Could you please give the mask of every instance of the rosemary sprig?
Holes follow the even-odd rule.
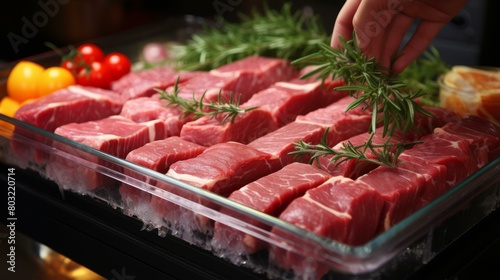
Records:
[[[286,3],[281,10],[272,10],[266,6],[262,12],[253,11],[250,16],[240,15],[239,23],[231,23],[222,21],[219,28],[212,26],[205,26],[203,33],[194,34],[186,44],[172,46],[171,50],[176,53],[174,63],[179,69],[190,70],[209,70],[251,55],[257,55],[283,58],[292,60],[303,56],[317,50],[317,43],[329,43],[329,36],[322,27],[317,16],[307,16],[298,11],[292,13],[291,3]]]
[[[415,100],[425,94],[423,91],[410,91],[407,86],[398,76],[390,74],[388,70],[376,63],[375,58],[367,58],[362,52],[354,39],[347,41],[340,37],[343,48],[335,49],[324,43],[319,44],[320,50],[297,60],[293,61],[293,64],[317,65],[316,69],[308,73],[304,77],[316,75],[323,80],[331,78],[343,78],[347,85],[339,87],[336,90],[346,90],[357,99],[347,107],[347,111],[363,105],[363,109],[372,109],[372,122],[369,132],[373,132],[381,124],[383,128],[383,136],[390,135],[397,129],[406,132],[413,126],[415,113],[419,112],[431,118],[432,114],[423,109]]]
[[[401,142],[397,143],[390,143],[390,138],[387,138],[383,144],[373,144],[373,138],[374,134],[371,134],[368,140],[361,145],[354,146],[350,141],[342,142],[342,146],[340,149],[336,150],[330,147],[327,140],[328,130],[327,128],[319,144],[310,144],[301,140],[297,143],[294,144],[296,150],[290,153],[300,156],[308,154],[311,155],[310,163],[322,156],[333,155],[331,160],[337,164],[337,165],[347,160],[354,159],[358,162],[367,162],[381,166],[392,167],[396,167],[401,163],[397,160],[400,154],[409,147],[421,142],[415,142],[405,143]],[[367,157],[367,151],[370,151],[374,157]]]
[[[160,99],[168,100],[167,106],[171,106],[180,107],[182,110],[181,118],[185,118],[191,116],[195,119],[205,116],[212,118],[222,115],[221,124],[225,124],[228,120],[233,124],[238,114],[246,113],[259,107],[252,107],[243,109],[239,107],[240,103],[240,95],[235,101],[231,92],[230,94],[228,100],[222,98],[222,89],[219,93],[217,101],[209,101],[208,103],[204,102],[205,92],[200,99],[196,99],[193,94],[192,99],[186,99],[179,96],[180,89],[178,86],[178,78],[174,85],[173,91],[172,93],[159,89],[154,90],[160,94]]]

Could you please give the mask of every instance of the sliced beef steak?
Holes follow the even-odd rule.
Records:
[[[356,180],[364,183],[377,190],[383,198],[385,202],[378,231],[383,232],[413,213],[421,204],[421,197],[426,180],[425,175],[407,169],[384,167],[379,167],[360,177]]]
[[[469,117],[462,118],[456,121],[448,123],[442,127],[445,132],[456,135],[468,140],[473,150],[486,149],[490,161],[500,155],[500,126],[497,125],[485,119],[474,116],[467,116]]]
[[[143,146],[152,141],[165,138],[165,132],[163,123],[159,120],[143,123],[137,123],[121,116],[113,116],[99,120],[82,123],[74,123],[61,126],[54,133],[89,147],[119,158],[125,158],[129,152]],[[102,169],[100,166],[106,167],[121,172],[121,168],[116,166],[108,166],[106,161],[101,160],[96,157],[81,151],[61,145],[56,146],[63,150],[69,149],[69,152],[80,156],[83,162],[74,161],[55,155],[51,156],[50,162],[47,168],[48,177],[54,177],[56,182],[61,182],[65,187],[79,191],[93,190],[99,187],[111,187],[115,186],[117,181],[113,181],[96,171],[95,169]],[[99,164],[94,167],[92,163]]]
[[[23,106],[17,111],[14,117],[15,118],[32,125],[43,129],[52,132],[61,125],[98,120],[113,115],[119,114],[125,101],[119,95],[112,91],[90,87],[76,86],[70,86],[38,99]]]
[[[142,97],[147,97],[156,93],[155,89],[163,90],[175,84],[178,78],[180,83],[181,82],[185,81],[198,73],[196,72],[178,72],[168,67],[158,67],[149,69],[136,72],[132,72],[113,82],[111,88],[127,100]]]
[[[193,186],[223,196],[228,196],[234,191],[251,182],[274,171],[269,164],[270,155],[247,146],[236,142],[226,142],[209,147],[202,153],[196,157],[190,159],[179,161],[171,165],[166,175]],[[151,206],[156,213],[157,217],[159,223],[165,222],[167,226],[171,226],[205,231],[211,231],[213,225],[211,221],[201,215],[194,214],[191,210],[182,208],[160,197],[152,197],[151,202]],[[213,202],[206,201],[192,191],[185,191],[178,187],[160,182],[157,187],[168,191],[173,194],[196,202],[196,203],[210,207],[216,207]]]
[[[328,146],[333,146],[344,140],[367,131],[371,123],[371,112],[363,110],[359,107],[351,110],[347,110],[348,107],[355,99],[349,96],[347,96],[328,106],[311,112],[305,115],[297,117],[296,122],[307,123],[319,125],[329,129],[327,137]]]
[[[309,159],[307,156],[299,158],[292,154],[289,153],[295,151],[295,143],[297,143],[301,140],[308,143],[319,143],[320,140],[325,131],[325,127],[313,124],[296,122],[292,122],[249,143],[248,146],[271,155],[270,162],[274,169],[277,170],[295,161],[307,162]]]
[[[452,187],[465,178],[477,170],[478,166],[478,161],[483,162],[487,160],[487,154],[479,154],[474,156],[468,141],[458,136],[446,133],[441,133],[439,128],[436,132],[420,139],[423,143],[405,151],[404,154],[414,158],[418,158],[434,164],[446,165],[447,171],[445,186],[446,190]]]
[[[437,164],[419,158],[413,157],[404,153],[399,156],[400,163],[397,168],[411,171],[423,176],[423,187],[418,199],[415,203],[415,210],[419,209],[442,194],[447,190],[446,183],[446,179],[448,170],[445,165]]]
[[[364,183],[339,176],[335,176],[316,188],[309,189],[304,195],[292,201],[284,211],[280,214],[279,218],[298,227],[321,236],[343,243],[353,245],[359,245],[368,241],[375,236],[381,213],[384,203],[379,193]],[[274,245],[271,251],[271,259],[282,268],[294,270],[300,276],[306,270],[314,271],[318,280],[329,269],[317,260],[309,257],[305,257],[300,252],[302,248],[294,248],[299,251],[290,250]],[[279,243],[285,242],[284,246],[296,247],[295,244],[302,244],[301,237],[292,234],[278,227],[274,227],[271,232],[280,238]],[[323,250],[320,248],[308,247],[309,253]]]
[[[142,97],[127,101],[124,105],[120,114],[136,122],[145,122],[153,120],[160,120],[164,122],[167,136],[179,136],[183,125],[193,119],[190,117],[182,117],[183,111],[179,107],[171,106],[167,106],[167,101],[160,99],[160,94],[155,94],[150,97]]]
[[[235,99],[239,98],[240,102],[244,103],[255,93],[268,87],[278,81],[288,80],[297,75],[295,69],[290,65],[289,61],[281,59],[251,56],[223,66],[219,68],[206,73],[198,74],[191,78],[187,81],[179,84],[179,96],[188,99],[196,98],[198,101],[203,95],[206,101],[217,101],[220,94],[221,100],[228,100],[231,95]],[[166,91],[173,92],[173,87],[169,87]]]
[[[280,127],[294,121],[297,116],[306,114],[317,109],[324,107],[348,95],[343,91],[335,91],[333,85],[329,86],[322,85],[321,82],[313,82],[296,78],[288,81],[278,82],[268,88],[261,91],[255,94],[246,102],[241,106],[245,108],[257,107],[271,112],[278,127]],[[337,81],[337,85],[343,84],[342,81]]]
[[[291,163],[280,170],[259,179],[244,186],[230,195],[229,199],[240,203],[258,211],[277,217],[292,200],[302,195],[308,190],[321,184],[330,178],[329,174],[314,167],[308,164],[300,163]],[[251,254],[268,246],[267,243],[254,237],[232,228],[218,221],[215,225],[214,236],[212,240],[212,244],[215,248],[223,250],[228,249],[239,254]],[[238,219],[267,230],[271,227],[227,209],[221,211]]]
[[[102,119],[117,114],[121,111],[124,101],[119,95],[112,91],[92,87],[74,86],[70,86],[43,97],[39,98],[32,102],[23,105],[16,113],[14,117],[15,118],[32,125],[51,132],[60,126],[71,123],[78,123]],[[49,157],[46,153],[31,146],[23,144],[22,138],[35,139],[50,146],[52,142],[47,139],[34,134],[30,131],[23,129],[16,128],[12,143],[12,150],[18,158],[21,166],[28,165],[31,160],[38,166],[45,166]]]
[[[272,86],[253,95],[250,100],[241,105],[241,108],[258,108],[246,113],[240,114],[235,118],[234,122],[225,121],[223,124],[221,120],[225,115],[220,115],[214,118],[206,116],[187,124],[182,128],[181,137],[190,141],[207,146],[229,141],[234,141],[246,144],[277,129],[277,128],[289,123],[295,119],[297,115],[305,113],[335,101],[346,95],[346,93],[334,91],[330,88],[326,90],[319,81],[311,83],[300,79],[293,79],[286,82],[277,82]]]
[[[320,157],[313,163],[320,168],[328,172],[334,176],[342,176],[354,179],[362,175],[367,173],[378,166],[377,164],[370,161],[363,161],[355,159],[347,159],[340,162],[335,162],[333,153]],[[383,137],[382,129],[377,129],[373,135],[367,132],[359,134],[339,143],[331,148],[334,150],[341,151],[345,146],[350,144],[355,147],[362,147],[371,137],[373,145],[381,147],[384,143],[393,144],[404,141],[404,139],[398,135],[394,135],[391,137]],[[365,155],[371,160],[376,159],[376,157],[371,150],[367,149]],[[381,148],[373,148],[373,150],[380,152]]]
[[[173,136],[168,138],[151,142],[137,149],[131,151],[126,157],[127,160],[160,173],[165,174],[168,170],[170,165],[178,161],[195,157],[204,151],[205,147],[186,141],[177,136]],[[148,220],[148,212],[150,209],[149,204],[151,197],[150,193],[125,183],[120,186],[120,194],[122,195],[124,210],[130,215],[134,214],[142,218],[146,221]],[[124,174],[145,182],[156,187],[156,180],[150,180],[144,176],[126,168]]]
[[[184,124],[179,135],[185,140],[209,147],[213,145],[230,141],[246,144],[278,128],[273,120],[273,116],[268,111],[258,108],[247,112],[238,114],[233,122],[231,118],[224,120],[227,115],[218,115],[214,117],[205,116],[193,121]]]

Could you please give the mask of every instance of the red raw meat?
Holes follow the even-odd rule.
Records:
[[[441,127],[450,122],[455,122],[461,118],[453,112],[447,109],[438,107],[432,107],[424,106],[423,108],[427,111],[434,115],[433,117],[429,117],[420,113],[414,114],[414,125],[418,130],[410,129],[405,135],[406,141],[415,141],[426,135],[433,133],[435,128]]]
[[[300,163],[292,163],[278,171],[263,177],[246,185],[240,189],[233,192],[228,198],[251,208],[266,214],[274,216],[278,216],[289,203],[294,199],[304,194],[307,190],[315,187],[321,184],[330,178],[329,174],[314,167],[308,164]],[[250,254],[262,249],[268,245],[263,241],[227,226],[219,222],[216,222],[212,244],[215,248],[224,249],[230,248],[232,252],[239,254]],[[227,209],[225,209],[220,211],[232,216],[240,220],[267,230],[271,227]]]
[[[287,60],[254,56],[251,56],[223,66],[207,73],[198,74],[188,80],[178,85],[180,91],[178,96],[188,99],[194,98],[199,100],[205,93],[205,100],[210,101],[217,101],[220,92],[222,100],[228,100],[231,92],[234,98],[240,97],[240,102],[244,103],[255,93],[270,86],[278,81],[288,80],[296,76],[296,71]],[[167,92],[173,92],[173,87],[168,87]]]
[[[41,97],[32,102],[23,105],[16,113],[14,118],[48,131],[53,132],[59,126],[71,123],[77,123],[96,120],[118,114],[122,108],[124,101],[119,95],[112,91],[92,87],[70,86],[43,97]],[[49,158],[48,154],[31,146],[27,146],[20,141],[15,140],[25,136],[29,139],[35,139],[39,142],[51,145],[49,140],[33,134],[32,132],[22,129],[16,128],[11,147],[16,156],[20,160],[19,164],[22,166],[29,164],[21,162],[30,160],[35,162],[38,166],[44,166]]]
[[[156,93],[155,88],[162,90],[175,84],[178,77],[180,82],[182,82],[197,74],[197,72],[178,72],[168,67],[157,67],[150,69],[144,70],[137,72],[132,72],[113,82],[111,88],[125,98],[126,100],[133,99],[140,97],[147,97]]]
[[[487,161],[487,154],[480,154],[474,155],[469,144],[469,141],[461,137],[447,133],[438,128],[435,133],[425,136],[420,140],[424,143],[416,145],[412,148],[405,151],[404,154],[414,158],[419,158],[431,163],[444,165],[447,169],[447,176],[445,186],[446,190],[454,186],[459,182],[474,172],[478,169],[479,162],[483,162]]]
[[[277,82],[272,86],[253,95],[250,100],[241,105],[242,108],[247,108],[258,107],[258,108],[243,114],[239,114],[234,122],[228,122],[221,124],[222,115],[215,118],[204,117],[183,126],[181,133],[182,138],[202,145],[209,146],[219,143],[230,141],[234,141],[246,144],[294,120],[297,115],[305,113],[335,101],[346,95],[346,93],[334,91],[330,88],[326,89],[318,82],[311,83],[304,80],[296,79],[285,82]]]
[[[444,165],[432,163],[419,158],[413,157],[404,153],[400,155],[399,159],[401,163],[397,168],[411,171],[424,176],[423,188],[418,200],[415,205],[417,210],[424,206],[431,201],[435,199],[447,190],[446,185],[447,168]]]
[[[166,131],[167,137],[174,136],[179,136],[182,126],[193,119],[189,117],[181,117],[182,113],[182,109],[174,106],[167,106],[167,101],[160,99],[160,94],[155,94],[150,97],[142,97],[127,101],[124,105],[120,114],[136,122],[145,122],[153,120],[160,120],[164,122]]]
[[[209,191],[222,196],[227,196],[241,187],[261,177],[269,174],[274,171],[269,163],[270,155],[259,151],[240,143],[234,142],[226,142],[209,147],[202,153],[196,157],[190,159],[179,161],[171,165],[169,170],[166,175],[201,189]],[[174,221],[186,223],[186,226],[196,228],[200,230],[211,230],[209,226],[210,222],[204,217],[200,215],[196,216],[191,212],[161,198],[153,196],[151,202],[151,206],[162,219],[168,221]],[[213,207],[213,203],[202,201],[202,197],[198,197],[192,192],[186,192],[177,187],[159,182],[158,187],[201,204]]]
[[[246,144],[268,133],[277,129],[275,122],[273,121],[273,117],[268,111],[258,108],[245,113],[238,114],[234,122],[228,119],[222,125],[224,115],[218,115],[214,117],[205,116],[191,122],[184,124],[179,135],[185,140],[209,147],[216,144],[232,141]]]
[[[323,107],[332,103],[347,95],[347,92],[333,90],[334,85],[328,86],[321,85],[321,82],[313,82],[296,78],[291,80],[282,82],[278,82],[270,87],[255,94],[246,102],[240,106],[244,108],[257,107],[271,112],[278,127],[285,125],[295,120],[298,115],[302,115]],[[337,85],[343,85],[342,81],[337,81]]]
[[[249,143],[248,146],[271,155],[270,162],[274,169],[277,170],[295,161],[307,162],[310,158],[306,156],[300,159],[289,153],[296,150],[294,144],[297,143],[301,140],[308,143],[318,143],[323,135],[325,130],[325,127],[313,124],[296,122],[292,122]]]
[[[378,166],[377,164],[365,161],[359,161],[355,159],[350,159],[340,162],[336,162],[332,160],[335,155],[327,155],[318,157],[314,164],[320,168],[328,172],[334,176],[342,176],[354,179],[362,175],[367,173]],[[364,144],[370,138],[371,134],[366,132],[352,137],[333,146],[332,150],[341,150],[344,144],[350,143],[354,146],[359,146]],[[386,137],[382,137],[382,128],[378,128],[373,135],[372,142],[375,145],[382,145],[389,139]],[[394,134],[389,140],[388,144],[394,144],[405,140],[400,135]],[[369,159],[376,159],[375,155],[368,149],[365,154]]]
[[[331,128],[327,137],[330,144],[334,144],[341,140],[357,134],[361,131],[367,131],[371,121],[371,116],[367,113],[360,110],[356,110],[345,113],[347,106],[354,100],[350,97],[345,97],[325,108],[313,111],[304,116],[297,116],[296,120],[272,132],[249,143],[248,145],[265,152],[273,155],[273,164],[282,167],[292,162],[296,161],[307,162],[311,156],[298,157],[289,153],[295,151],[295,144],[301,140],[310,144],[317,144],[324,135],[327,128]],[[346,130],[341,129],[346,127],[350,128]]]
[[[347,111],[347,107],[355,100],[353,97],[347,96],[328,106],[311,112],[303,116],[298,116],[296,122],[308,123],[320,125],[329,128],[327,139],[329,146],[333,146],[344,140],[367,131],[371,123],[371,112],[365,111],[358,107],[354,109]]]
[[[14,117],[15,118],[32,125],[43,129],[52,132],[59,126],[71,123],[77,123],[102,119],[112,115],[119,114],[125,101],[118,95],[112,91],[97,88],[77,86],[70,86],[43,97],[37,99],[22,106],[16,113]]]
[[[165,138],[164,124],[159,120],[142,123],[136,123],[122,116],[112,116],[100,120],[82,123],[74,123],[61,126],[55,130],[56,134],[108,154],[121,158],[125,158],[129,152],[143,146],[152,141]],[[79,163],[53,155],[47,168],[48,175],[68,188],[80,191],[92,190],[99,187],[111,187],[117,184],[113,180]],[[106,166],[105,162],[78,150],[70,148],[69,152],[73,153],[90,162],[104,166]],[[109,168],[121,172],[121,168],[114,166],[109,166]],[[67,148],[59,145],[55,145],[65,151]],[[100,168],[96,166],[93,168]]]
[[[389,139],[388,144],[394,144],[403,142],[410,143],[418,140],[423,136],[433,132],[434,129],[443,125],[450,120],[456,120],[457,116],[445,109],[428,107],[430,108],[425,108],[435,116],[433,117],[428,117],[422,114],[415,114],[414,125],[417,130],[412,129],[407,133],[396,130],[390,138],[383,136],[383,127],[377,128],[372,139],[372,143],[376,145],[383,145]],[[332,160],[335,155],[327,155],[320,158],[314,163],[319,167],[327,171],[334,176],[340,175],[354,179],[367,173],[377,167],[377,164],[364,161],[358,161],[355,159],[349,159],[338,163]],[[363,111],[359,107],[349,112],[358,117],[364,117],[365,125],[365,132],[349,138],[344,138],[345,141],[339,142],[336,145],[329,143],[333,150],[340,150],[346,144],[350,143],[354,146],[362,146],[370,138],[371,134],[367,132],[371,119],[369,112]],[[331,128],[331,130],[335,131],[334,135],[346,133],[348,126],[351,130],[353,125],[339,123],[339,125]],[[366,150],[366,156],[371,159],[377,159],[370,150]],[[329,141],[334,143],[336,141]]]
[[[358,178],[357,180],[364,183],[377,190],[383,198],[385,203],[381,216],[379,231],[382,232],[388,229],[414,212],[421,206],[421,198],[426,182],[424,175],[407,169],[399,168],[379,167]]]
[[[292,201],[284,211],[280,214],[279,218],[298,227],[321,236],[350,245],[360,245],[370,240],[375,236],[384,202],[379,193],[364,183],[339,176],[335,176],[316,188],[308,190],[305,195]],[[327,267],[314,259],[305,257],[299,253],[274,245],[271,249],[271,259],[282,268],[294,270],[299,275],[303,274],[305,269],[315,271],[318,279],[328,271]],[[290,240],[291,244],[283,244],[287,246],[293,246],[303,243],[300,237],[294,236],[278,227],[274,227],[271,233],[280,237],[279,244],[285,240]],[[317,250],[321,252],[321,248],[316,248],[311,247],[308,256]]]
[[[454,122],[450,122],[442,127],[445,132],[456,135],[468,140],[473,149],[474,150],[485,149],[489,156],[489,161],[494,159],[500,155],[500,127],[492,122],[482,118],[474,116],[469,116]]]
[[[183,140],[179,137],[173,136],[168,138],[151,142],[137,149],[131,151],[126,157],[127,160],[160,173],[165,174],[168,170],[171,164],[181,160],[192,158],[202,153],[205,149],[205,147]],[[122,196],[125,210],[132,214],[138,212],[145,203],[149,204],[151,197],[150,193],[124,183],[120,188],[120,192]],[[125,168],[125,174],[154,186],[156,185],[156,180],[150,180],[144,176]],[[144,209],[149,210],[149,206]]]

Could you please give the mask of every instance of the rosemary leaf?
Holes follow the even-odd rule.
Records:
[[[202,33],[193,35],[185,44],[172,46],[172,51],[176,53],[174,65],[177,65],[179,69],[190,70],[209,70],[251,55],[257,55],[290,59],[296,59],[316,51],[319,43],[329,43],[329,35],[322,27],[317,16],[306,16],[299,11],[293,12],[291,8],[291,3],[286,3],[281,10],[273,10],[265,7],[263,12],[253,11],[250,16],[240,15],[239,23],[233,23],[222,21],[219,28],[212,26],[205,26]]]
[[[239,107],[241,98],[239,96],[235,101],[232,92],[227,101],[223,98],[220,90],[217,101],[210,101],[207,103],[204,102],[206,91],[199,100],[194,97],[194,93],[192,99],[185,99],[179,96],[180,89],[178,86],[179,79],[177,79],[174,85],[173,91],[172,93],[159,89],[154,90],[160,94],[160,99],[167,100],[167,106],[181,107],[182,111],[181,117],[184,118],[191,116],[195,119],[205,116],[212,118],[222,115],[221,124],[225,124],[228,120],[233,124],[239,114],[246,113],[259,107],[241,108]]]
[[[302,158],[305,154],[310,156],[310,163],[323,156],[332,155],[331,161],[335,162],[337,165],[348,160],[355,160],[359,163],[366,162],[382,166],[394,168],[401,164],[398,160],[399,155],[405,150],[410,147],[420,143],[419,141],[404,143],[405,142],[395,143],[390,143],[390,137],[387,137],[385,142],[382,144],[373,144],[373,138],[374,134],[371,134],[367,141],[361,145],[354,146],[350,141],[343,142],[339,149],[330,148],[327,142],[328,128],[318,144],[309,144],[301,140],[297,143],[294,144],[295,150],[290,153]],[[367,151],[371,151],[372,157],[367,156]]]

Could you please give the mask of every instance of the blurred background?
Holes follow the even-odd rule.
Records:
[[[185,15],[192,15],[208,18],[219,16],[230,21],[236,21],[240,13],[246,14],[255,8],[260,9],[265,1],[243,0],[208,0],[173,1],[133,0],[39,0],[35,1],[3,1],[0,5],[0,63],[6,63],[51,50],[43,43],[50,42],[58,46],[76,45],[82,42],[129,30],[139,26],[154,25],[168,18]],[[443,30],[434,43],[447,63],[451,64],[500,66],[499,44],[494,42],[500,26],[500,18],[496,15],[500,5],[498,0],[471,0],[465,9],[449,24]],[[291,0],[295,9],[305,9],[319,15],[326,30],[330,31],[344,0]],[[272,7],[278,7],[286,1],[274,0],[267,4]]]

